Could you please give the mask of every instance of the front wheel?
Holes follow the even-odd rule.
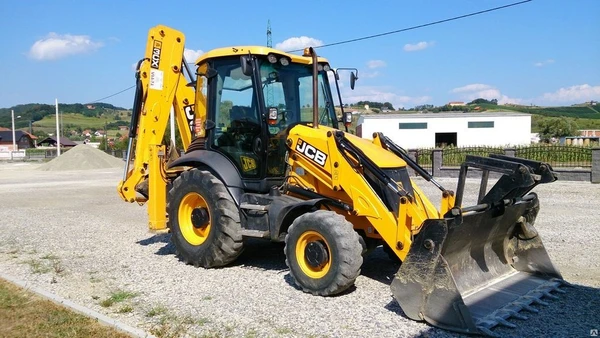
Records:
[[[172,234],[172,239],[178,254],[186,263],[207,268],[224,266],[236,259],[242,251],[243,247],[239,214],[236,206],[223,183],[210,172],[196,169],[183,172],[173,183],[173,186],[169,192],[169,203],[168,207],[169,223]]]
[[[332,211],[319,210],[311,213],[304,214],[295,219],[288,231],[285,241],[285,247],[286,263],[295,282],[305,292],[323,296],[330,296],[342,292],[353,285],[360,272],[360,268],[363,262],[362,253],[362,247],[359,236],[354,230],[352,224],[342,216]]]

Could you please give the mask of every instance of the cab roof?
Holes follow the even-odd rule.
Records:
[[[262,46],[233,46],[229,47],[225,47],[211,50],[203,54],[196,60],[195,64],[197,65],[209,59],[230,56],[236,56],[247,55],[249,52],[254,55],[261,55],[265,56],[271,53],[288,57],[292,63],[308,64],[312,64],[312,57],[303,56],[301,55],[288,53],[268,47]],[[321,63],[323,62],[328,63],[327,59],[318,56],[318,62]]]

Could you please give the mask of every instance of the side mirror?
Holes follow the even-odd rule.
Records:
[[[252,74],[252,68],[250,56],[245,55],[240,57],[241,66],[241,70],[243,74],[247,76],[251,76]]]
[[[216,126],[215,122],[211,120],[207,120],[205,126],[205,130],[208,131],[214,129]]]
[[[355,83],[358,78],[353,71],[352,73],[351,71],[350,80],[350,86],[352,90],[354,90],[355,84]]]
[[[208,68],[205,73],[201,73],[197,72],[196,75],[199,76],[205,77],[208,79],[209,79],[216,76],[218,73],[215,69],[211,68]]]
[[[351,126],[352,122],[352,113],[350,112],[344,112],[344,113],[342,117],[344,125],[347,127]]]

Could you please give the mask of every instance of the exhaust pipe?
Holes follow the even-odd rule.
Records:
[[[309,51],[311,56],[312,56],[313,74],[313,128],[318,128],[318,71],[318,57],[316,52],[313,47],[309,47]]]

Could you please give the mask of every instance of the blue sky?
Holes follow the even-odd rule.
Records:
[[[113,94],[134,84],[133,64],[143,56],[148,28],[158,24],[171,26],[185,32],[189,56],[216,48],[233,45],[266,45],[266,24],[271,19],[273,44],[287,49],[301,47],[297,43],[325,44],[399,29],[511,3],[514,0],[330,1],[264,1],[253,7],[249,1],[96,1],[57,0],[53,1],[1,1],[0,10],[4,15],[0,27],[4,34],[1,62],[0,108],[25,103],[53,103],[55,98],[64,103],[89,102]],[[411,107],[426,103],[441,105],[451,101],[467,101],[479,97],[513,103],[545,105],[564,105],[600,99],[600,0],[536,0],[522,5],[453,22],[359,42],[317,49],[320,55],[328,58],[333,67],[357,67],[361,76],[354,91],[343,86],[344,102],[361,100],[388,101],[397,106]],[[133,89],[103,101],[128,108],[132,105]]]

